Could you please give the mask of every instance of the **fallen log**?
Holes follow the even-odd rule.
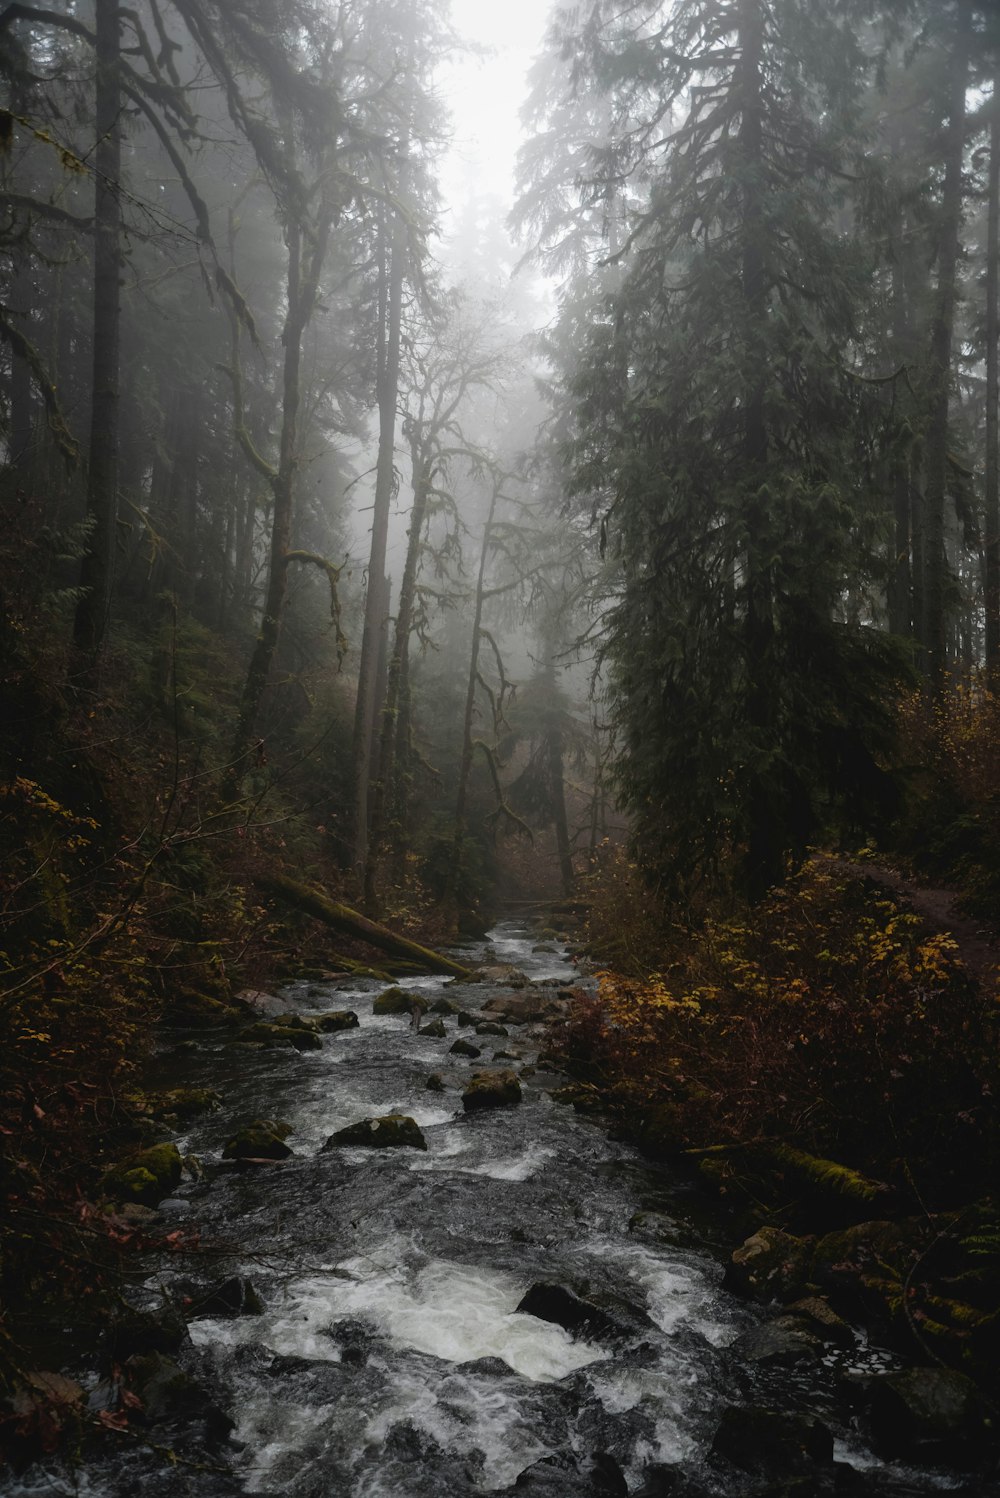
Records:
[[[419,971],[444,973],[461,978],[469,976],[468,970],[448,957],[403,937],[345,905],[330,899],[315,889],[279,874],[259,874],[249,876],[254,886],[334,928],[385,952],[413,963]]]

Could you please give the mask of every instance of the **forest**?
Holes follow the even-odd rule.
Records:
[[[485,78],[491,45],[465,0],[209,0],[9,0],[0,19],[0,1491],[178,1494],[641,1495],[986,1494],[998,1471],[996,1372],[1000,1333],[1000,9],[987,0],[560,0],[537,9],[535,58],[520,79],[510,189],[461,151],[456,79]],[[697,1382],[714,1395],[690,1410],[675,1389]]]

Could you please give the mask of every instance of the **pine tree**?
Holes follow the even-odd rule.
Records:
[[[631,229],[626,279],[592,332],[571,392],[579,404],[574,489],[607,498],[609,534],[622,559],[623,581],[607,651],[621,733],[620,785],[651,871],[668,880],[711,880],[730,874],[753,896],[781,879],[789,857],[799,858],[835,805],[862,806],[882,784],[873,748],[883,730],[888,661],[883,641],[845,606],[846,589],[870,571],[867,468],[880,420],[849,361],[865,290],[861,264],[846,233],[840,179],[854,124],[854,95],[865,61],[842,13],[801,0],[682,0],[661,23],[593,38],[595,65],[611,90],[623,88],[634,116],[635,82],[656,77],[655,112],[664,145],[646,144],[651,200]]]

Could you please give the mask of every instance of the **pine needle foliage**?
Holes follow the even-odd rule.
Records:
[[[657,27],[610,23],[589,41],[595,65],[623,115],[635,120],[644,96],[650,128],[634,133],[637,160],[653,179],[648,206],[633,222],[621,284],[590,333],[573,383],[578,433],[571,447],[574,490],[604,500],[606,540],[622,560],[622,590],[612,616],[608,654],[622,746],[618,781],[648,870],[670,888],[733,884],[756,896],[779,880],[817,834],[839,820],[868,826],[893,792],[879,761],[892,736],[890,704],[903,662],[850,598],[862,597],[877,567],[878,483],[889,418],[850,368],[870,268],[853,236],[843,176],[855,141],[855,90],[865,68],[845,6],[816,6],[804,0],[681,0]]]

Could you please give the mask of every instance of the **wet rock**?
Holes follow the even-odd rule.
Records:
[[[442,1019],[436,1019],[422,1026],[419,1032],[422,1036],[439,1039],[445,1038],[448,1033]]]
[[[494,1071],[474,1073],[462,1094],[463,1107],[467,1113],[520,1104],[522,1096],[521,1088],[516,1074],[511,1069],[501,1069]]]
[[[281,1012],[285,1001],[264,991],[248,989],[240,992],[236,997],[236,1003],[251,1011],[256,1013],[265,1018],[272,1018]]]
[[[448,1016],[459,1016],[462,1012],[462,1005],[442,994],[430,1005],[430,1012],[437,1015]]]
[[[426,1142],[420,1129],[411,1117],[400,1114],[389,1114],[383,1116],[360,1121],[336,1132],[330,1136],[323,1147],[324,1152],[340,1147],[353,1147],[390,1148],[407,1147],[427,1150]]]
[[[452,1054],[465,1057],[472,1059],[478,1059],[482,1054],[481,1049],[470,1042],[466,1040],[459,1038],[452,1045],[449,1050],[449,1054]]]
[[[222,1096],[211,1088],[179,1087],[162,1092],[149,1094],[146,1100],[146,1104],[154,1118],[163,1121],[186,1121],[205,1113],[218,1111],[222,1104]]]
[[[684,1472],[675,1466],[662,1463],[654,1463],[645,1468],[643,1474],[643,1486],[634,1494],[632,1498],[709,1498],[709,1490],[698,1484]]]
[[[162,1142],[127,1158],[107,1172],[100,1183],[104,1195],[116,1201],[137,1203],[147,1206],[154,1206],[176,1189],[181,1177],[182,1159],[175,1145]]]
[[[506,1050],[497,1050],[493,1052],[492,1060],[496,1062],[503,1061],[509,1061],[518,1062],[521,1058],[516,1054]]]
[[[537,1498],[567,1498],[571,1495],[599,1495],[603,1498],[627,1498],[628,1488],[624,1475],[617,1461],[607,1453],[599,1452],[588,1460],[581,1460],[569,1453],[559,1453],[540,1459],[520,1473],[513,1487],[507,1491],[520,1494],[537,1495]]]
[[[820,1355],[821,1341],[805,1322],[793,1317],[781,1317],[770,1323],[754,1328],[740,1336],[732,1346],[732,1356],[739,1361],[766,1367],[790,1367],[804,1363],[815,1362]]]
[[[348,1030],[359,1028],[359,1017],[354,1011],[346,1010],[336,1010],[327,1012],[316,1017],[315,1021],[316,1027],[323,1034],[338,1033]]]
[[[833,1464],[833,1438],[826,1426],[814,1416],[789,1413],[756,1407],[729,1407],[723,1414],[712,1443],[712,1455],[723,1458],[744,1471],[771,1473],[793,1471],[819,1464]]]
[[[478,1017],[460,1008],[457,1015],[457,1023],[460,1028],[466,1028],[474,1026],[478,1021]]]
[[[462,981],[470,983],[483,983],[517,989],[530,987],[531,980],[525,973],[512,964],[496,963],[482,966],[476,969]]]
[[[439,1073],[433,1073],[428,1076],[425,1086],[427,1090],[440,1093],[445,1091],[445,1084],[443,1079]]]
[[[171,995],[167,1016],[168,1021],[194,1028],[218,1028],[239,1023],[246,1017],[247,1009],[241,1005],[231,1004],[212,996],[191,990],[184,990]]]
[[[494,1021],[487,1021],[476,1025],[476,1034],[483,1036],[495,1036],[505,1038],[509,1036],[509,1031],[502,1025]]]
[[[232,1418],[213,1401],[202,1386],[174,1361],[159,1352],[131,1357],[124,1366],[124,1375],[129,1388],[141,1401],[143,1422],[155,1424],[166,1421],[196,1417],[203,1423],[208,1434],[217,1439],[223,1439],[236,1427]]]
[[[501,1377],[516,1376],[511,1366],[502,1359],[494,1356],[485,1356],[480,1358],[467,1361],[457,1365],[457,1371],[470,1376]]]
[[[239,1129],[227,1142],[223,1151],[223,1159],[245,1162],[268,1162],[286,1159],[292,1155],[292,1151],[284,1141],[292,1131],[291,1126],[279,1120],[266,1120],[258,1119]]]
[[[764,1226],[733,1252],[724,1280],[725,1289],[766,1299],[771,1298],[786,1300],[800,1297],[807,1282],[811,1258],[812,1240],[798,1238],[777,1228]]]
[[[532,954],[537,954],[558,955],[558,949],[549,943],[539,943],[531,948]]]
[[[258,1022],[241,1032],[240,1039],[245,1042],[259,1045],[265,1048],[288,1047],[301,1051],[322,1049],[322,1040],[314,1030],[303,1023],[289,1024],[280,1024],[273,1022]]]
[[[564,1016],[569,1006],[569,999],[558,993],[547,990],[535,990],[514,994],[498,995],[486,1001],[482,1013],[502,1017],[506,1023],[518,1025],[536,1022],[550,1022]]]
[[[161,1306],[151,1311],[126,1306],[109,1324],[106,1333],[106,1361],[111,1364],[122,1364],[133,1356],[155,1352],[164,1354],[178,1352],[188,1339],[187,1325],[179,1312],[171,1306]]]
[[[641,1211],[634,1214],[629,1221],[628,1231],[642,1242],[670,1246],[686,1246],[689,1236],[677,1222],[666,1214],[654,1211]]]
[[[516,1308],[517,1313],[532,1315],[541,1320],[561,1326],[572,1335],[587,1338],[617,1338],[631,1330],[623,1322],[599,1306],[582,1298],[558,1283],[538,1282],[529,1289]]]
[[[188,1310],[188,1320],[203,1319],[230,1319],[242,1316],[254,1316],[264,1314],[265,1306],[251,1281],[241,1276],[232,1276],[194,1300]]]
[[[373,1014],[378,1016],[397,1015],[411,1015],[416,1008],[422,1013],[428,1009],[429,1001],[421,994],[406,990],[398,986],[392,986],[376,997],[373,1003]]]
[[[787,1307],[787,1313],[803,1321],[825,1342],[847,1348],[856,1345],[856,1336],[850,1324],[835,1312],[826,1299],[820,1296],[808,1296],[792,1303]]]
[[[873,1445],[881,1455],[913,1462],[941,1463],[963,1467],[976,1465],[989,1430],[988,1415],[974,1382],[965,1375],[952,1369],[930,1367],[909,1369],[878,1376],[869,1383],[868,1412]]]

